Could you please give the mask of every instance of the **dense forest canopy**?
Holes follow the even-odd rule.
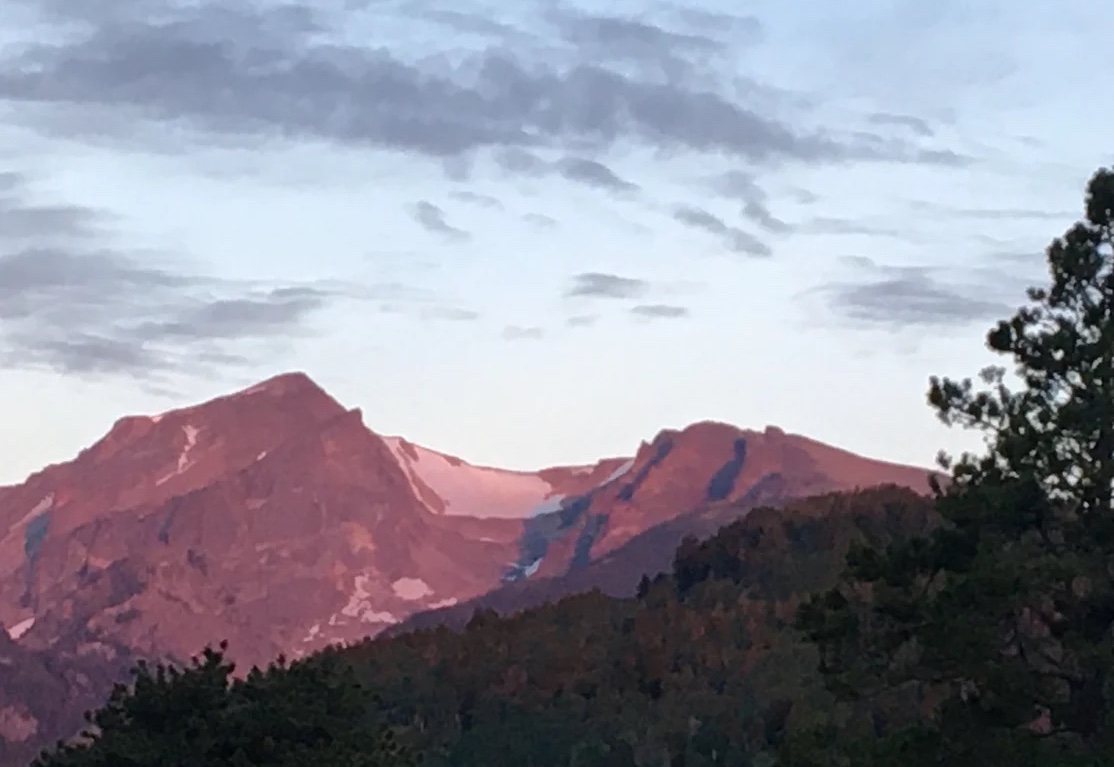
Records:
[[[1006,367],[990,368],[976,382],[932,379],[928,399],[944,423],[985,433],[986,452],[941,460],[952,476],[928,499],[892,486],[817,497],[779,509],[757,509],[707,541],[686,540],[677,552],[672,572],[642,584],[637,596],[622,600],[591,592],[509,616],[478,611],[465,630],[427,629],[276,665],[234,681],[222,651],[208,650],[189,668],[139,667],[132,685],[119,686],[81,741],[43,755],[37,767],[276,765],[499,765],[603,767],[808,766],[1114,765],[1114,227],[1114,173],[1103,169],[1088,183],[1085,217],[1048,247],[1049,285],[1029,291],[1027,304],[988,333],[988,348],[1010,361],[1019,384],[1008,387]]]

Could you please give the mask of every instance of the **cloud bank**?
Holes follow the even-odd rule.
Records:
[[[48,369],[70,374],[121,374],[143,379],[174,371],[203,375],[211,365],[248,364],[259,351],[283,346],[291,338],[307,331],[313,314],[346,293],[345,286],[249,284],[218,280],[187,272],[164,255],[132,250],[116,244],[109,216],[86,206],[38,202],[25,175],[8,172],[0,174],[0,363],[9,368]]]

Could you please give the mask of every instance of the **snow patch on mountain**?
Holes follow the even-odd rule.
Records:
[[[572,497],[553,496],[544,500],[533,508],[524,522],[524,528],[519,541],[519,557],[504,571],[503,582],[510,582],[531,577],[538,572],[551,542],[561,536],[565,530],[574,525],[591,506],[594,494],[616,482],[631,472],[635,465],[634,458],[625,461],[614,469],[609,475],[586,492]],[[582,566],[589,561],[591,547],[604,523],[604,519],[595,514],[585,525],[577,539],[573,566]]]
[[[47,494],[18,520],[12,525],[11,530],[14,530],[19,527],[29,523],[32,519],[52,510],[54,506],[55,496],[53,492]]]
[[[408,478],[416,496],[433,512],[457,516],[512,519],[525,518],[553,492],[551,486],[536,474],[476,466],[405,441],[398,437],[386,437],[385,441]],[[430,503],[420,485],[432,491],[444,505],[443,511]]]
[[[35,617],[30,617],[14,625],[8,629],[9,636],[13,641],[18,640],[32,628],[36,621]]]
[[[635,460],[631,458],[619,466],[606,478],[598,485],[601,487],[615,481],[630,472],[635,464]]]
[[[392,589],[397,597],[410,601],[419,600],[431,595],[434,592],[424,580],[416,578],[400,578],[391,584]]]
[[[358,575],[354,580],[353,590],[350,594],[348,601],[338,614],[331,617],[329,621],[330,625],[336,626],[344,617],[356,619],[363,623],[384,624],[399,623],[399,618],[389,612],[376,610],[370,601],[372,594],[368,589],[371,583],[371,577],[364,575]]]
[[[186,439],[186,443],[178,459],[177,468],[179,473],[185,471],[190,462],[190,453],[196,445],[198,436],[200,432],[199,428],[189,425],[184,425],[183,430]]]
[[[189,469],[192,464],[191,453],[196,446],[200,430],[196,427],[188,424],[181,427],[186,441],[177,459],[175,470],[159,478],[156,482],[156,486],[162,485],[174,477],[182,474]]]
[[[563,493],[549,497],[543,500],[532,508],[527,516],[530,517],[536,517],[557,512],[561,509],[562,504],[566,497]]]

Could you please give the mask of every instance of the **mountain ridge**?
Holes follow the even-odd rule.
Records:
[[[65,663],[116,664],[129,657],[186,659],[206,644],[226,638],[239,666],[263,665],[279,654],[297,658],[335,643],[351,643],[406,624],[413,615],[453,617],[453,608],[522,592],[530,605],[589,586],[620,593],[668,565],[662,554],[686,534],[708,535],[739,510],[819,493],[885,482],[927,491],[927,470],[869,459],[771,427],[758,432],[711,420],[660,431],[630,455],[530,472],[478,465],[368,428],[360,408],[346,408],[303,372],[277,375],[242,390],[161,414],[125,416],[72,460],[46,467],[20,484],[0,488],[0,620],[8,641],[49,667]],[[17,693],[9,718],[42,722],[27,739],[63,735],[77,725],[70,710],[56,714],[26,707]],[[26,684],[0,666],[0,686]]]

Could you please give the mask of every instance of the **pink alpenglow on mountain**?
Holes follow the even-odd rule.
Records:
[[[157,415],[122,417],[103,438],[66,463],[46,467],[17,486],[0,488],[0,621],[7,641],[32,658],[58,654],[122,674],[126,657],[188,658],[207,644],[226,639],[241,668],[268,662],[282,652],[294,658],[325,646],[375,635],[413,615],[474,599],[512,582],[573,573],[653,528],[717,502],[781,500],[825,491],[890,482],[927,490],[927,470],[869,460],[771,427],[759,433],[712,422],[662,432],[627,457],[608,458],[595,464],[521,472],[478,466],[395,437],[380,437],[365,425],[360,411],[346,409],[302,373],[289,373],[202,404]],[[0,664],[0,687],[17,684],[9,667]],[[26,730],[36,729],[34,711],[19,708]]]

